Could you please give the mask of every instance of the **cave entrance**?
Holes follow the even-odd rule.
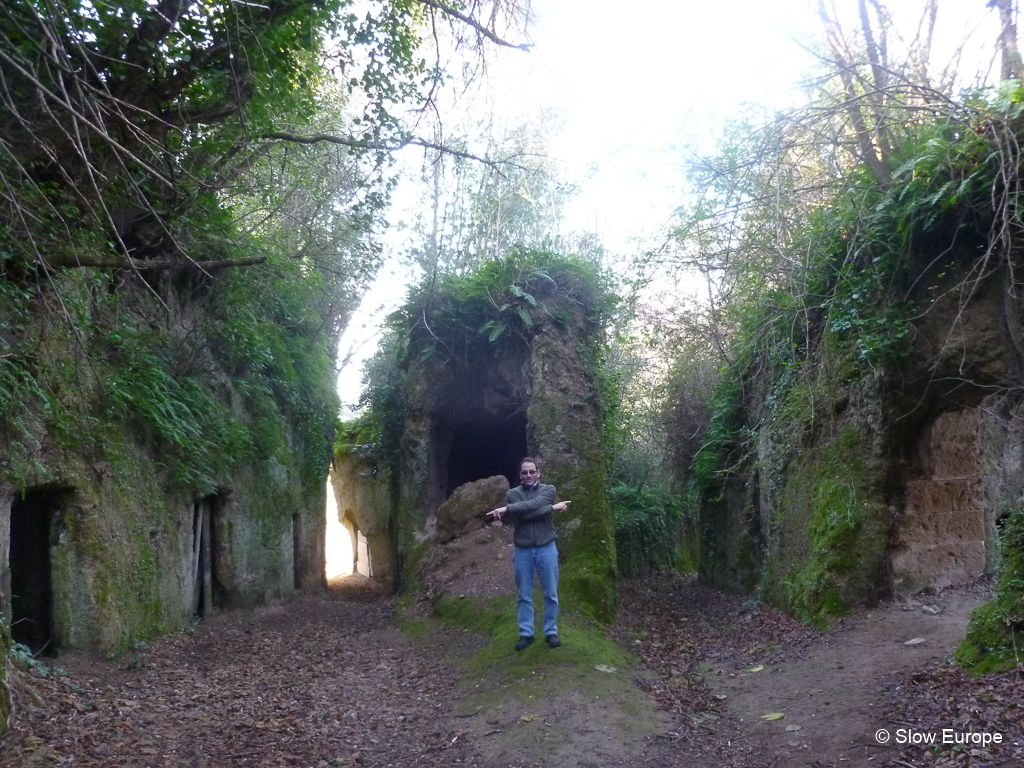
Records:
[[[450,497],[455,488],[465,483],[497,475],[505,475],[511,485],[518,483],[518,463],[527,453],[527,421],[525,413],[519,412],[507,417],[479,419],[455,426],[452,433],[452,444],[447,464],[448,468],[445,498]]]
[[[224,505],[224,497],[220,494],[214,494],[194,502],[193,533],[192,570],[194,579],[193,598],[192,602],[194,615],[201,618],[212,615],[213,611],[222,607],[224,591],[218,577],[218,549],[217,534],[218,524]]]
[[[53,593],[51,563],[51,552],[56,543],[59,522],[73,492],[67,489],[45,488],[28,489],[11,507],[9,560],[11,585],[11,634],[14,641],[28,647],[34,655],[55,656],[57,650],[54,645],[52,615]]]

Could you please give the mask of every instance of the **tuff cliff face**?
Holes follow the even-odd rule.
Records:
[[[614,560],[614,533],[605,495],[605,459],[601,443],[602,423],[597,384],[577,350],[577,335],[587,331],[582,325],[542,321],[535,324],[529,337],[507,346],[499,356],[486,342],[477,344],[463,360],[445,359],[438,355],[411,363],[408,374],[405,440],[399,505],[402,546],[410,553],[419,542],[436,540],[437,508],[464,482],[499,474],[517,484],[518,461],[526,454],[541,461],[543,481],[555,485],[561,498],[573,502],[555,521],[565,564],[561,581],[563,593],[576,595],[597,615],[610,618],[615,608],[610,581]]]
[[[392,494],[388,470],[370,458],[351,453],[335,457],[330,474],[331,487],[336,499],[339,519],[350,537],[353,545],[353,571],[367,577],[380,578],[394,583],[398,575],[393,526],[390,519]]]
[[[556,485],[560,499],[573,502],[555,521],[563,564],[561,591],[590,615],[605,619],[614,615],[614,531],[606,496],[607,453],[603,444],[604,414],[596,361],[603,328],[590,313],[596,300],[586,289],[591,267],[575,260],[542,254],[537,265],[530,254],[484,265],[482,273],[491,280],[496,272],[501,281],[480,289],[473,282],[441,294],[438,306],[407,313],[414,320],[406,330],[400,439],[392,439],[394,455],[378,457],[377,468],[388,468],[386,472],[363,471],[361,480],[352,476],[358,460],[351,452],[335,457],[343,468],[334,476],[339,499],[352,497],[358,484],[377,486],[350,515],[357,519],[378,516],[385,484],[393,491],[388,517],[404,585],[416,586],[417,566],[448,533],[438,530],[438,509],[463,484],[499,475],[517,484],[519,460],[529,454],[541,463],[543,481]],[[486,313],[501,308],[496,318]]]
[[[247,281],[247,276],[186,281],[182,291],[171,280],[146,287],[119,275],[68,271],[27,287],[11,276],[0,276],[3,294],[24,293],[24,301],[0,307],[6,353],[0,361],[0,456],[0,561],[5,564],[2,583],[4,617],[12,639],[46,655],[77,647],[113,654],[160,632],[179,629],[221,607],[253,605],[323,583],[323,515],[333,399],[325,349],[305,354],[290,350],[270,324],[263,326],[265,358],[253,360],[227,338],[246,339],[246,313],[232,302],[227,284]],[[287,381],[309,398],[292,397],[284,388]]]
[[[935,247],[945,256],[925,255],[905,306],[913,308],[905,353],[875,366],[862,366],[827,328],[820,333],[805,364],[783,388],[778,381],[754,383],[750,389],[760,393],[743,404],[747,423],[754,424],[749,452],[739,459],[717,498],[706,501],[702,511],[702,574],[708,581],[735,589],[755,591],[807,618],[822,617],[893,595],[969,583],[1000,568],[1001,523],[1017,506],[1024,487],[1021,444],[1024,439],[1024,400],[1021,396],[1021,309],[1012,270],[1006,267],[981,276],[970,273],[971,253],[955,242]]]

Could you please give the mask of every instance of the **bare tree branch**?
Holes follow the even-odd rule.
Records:
[[[526,171],[526,167],[513,162],[513,157],[494,160],[438,143],[414,137],[409,137],[391,142],[371,142],[330,134],[318,134],[307,136],[285,132],[272,132],[263,134],[260,138],[267,140],[273,140],[304,144],[330,143],[365,150],[395,151],[408,146],[417,146],[433,150],[460,158],[479,162],[501,173],[501,168],[509,165]]]
[[[477,31],[491,41],[498,45],[524,51],[528,51],[534,47],[532,43],[515,44],[505,40],[475,19],[438,0],[419,0],[422,4],[440,11],[446,15],[459,20]]]

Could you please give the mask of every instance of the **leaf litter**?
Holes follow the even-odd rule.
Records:
[[[348,582],[323,596],[306,596],[258,613],[228,612],[198,625],[192,632],[169,635],[113,661],[68,653],[43,670],[26,663],[7,678],[17,705],[16,717],[0,745],[0,766],[302,766],[312,768],[414,768],[418,766],[509,766],[488,758],[488,738],[502,731],[492,727],[476,738],[465,729],[477,713],[458,712],[458,669],[443,662],[437,647],[399,634],[392,599],[366,579]],[[783,728],[782,723],[743,724],[730,709],[736,696],[719,694],[707,683],[711,666],[733,670],[738,681],[754,656],[765,671],[746,679],[759,680],[825,643],[843,643],[842,627],[822,634],[777,610],[700,586],[691,576],[670,574],[620,581],[622,616],[609,632],[638,657],[645,671],[633,681],[674,718],[672,728],[649,738],[641,751],[615,766],[780,768],[853,764],[820,760],[806,748],[817,726],[813,720]],[[937,749],[906,747],[873,753],[884,760],[871,763],[932,768],[985,768],[1019,763],[1024,747],[1024,685],[1015,672],[974,679],[946,662],[887,678],[879,691],[878,714],[881,719],[926,731],[939,725],[1004,733],[1008,740],[997,748]],[[777,728],[789,753],[774,755],[750,728]],[[540,752],[522,766],[547,765]],[[531,712],[521,722],[533,723]]]
[[[466,749],[450,724],[456,704],[451,695],[451,673],[437,665],[428,650],[401,636],[395,628],[392,602],[365,580],[320,597],[303,597],[257,615],[229,612],[199,624],[193,632],[169,635],[114,662],[72,654],[55,661],[69,671],[44,677],[30,669],[16,673],[22,689],[32,689],[41,696],[38,704],[19,694],[17,717],[0,745],[0,764],[14,766],[296,766],[356,768],[375,766],[451,766],[465,761]]]

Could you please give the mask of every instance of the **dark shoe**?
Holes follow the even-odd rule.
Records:
[[[534,636],[526,636],[524,635],[520,637],[515,646],[515,651],[521,651],[528,647],[534,640]]]
[[[546,636],[546,640],[549,647],[554,648],[560,647],[561,643],[557,634],[550,634]]]

